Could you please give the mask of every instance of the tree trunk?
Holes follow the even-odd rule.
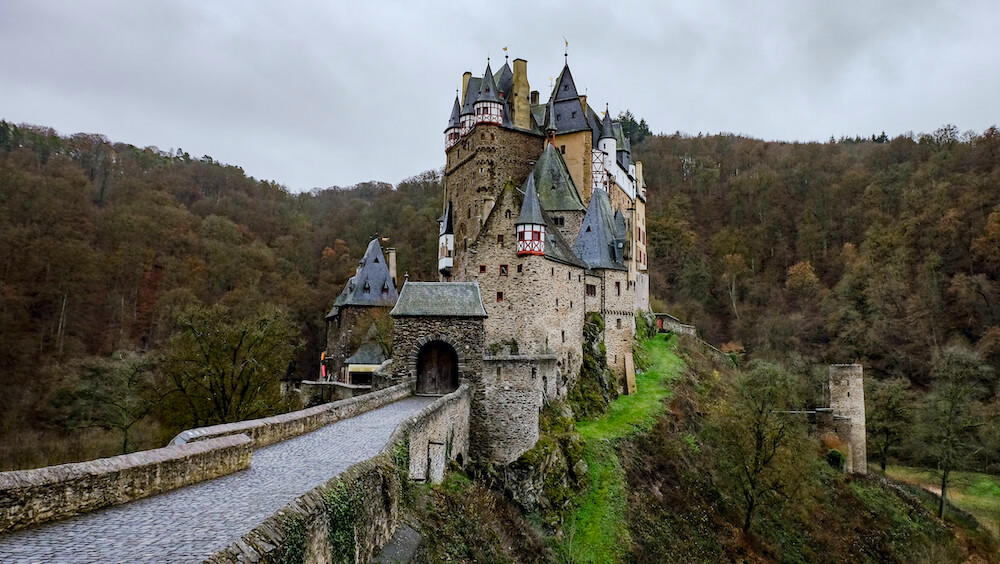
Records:
[[[938,517],[942,519],[944,518],[944,513],[947,502],[947,489],[948,477],[950,470],[946,468],[942,474],[941,491],[939,506]]]
[[[742,529],[743,534],[747,534],[749,531],[751,526],[752,518],[753,513],[755,508],[753,503],[748,504]]]

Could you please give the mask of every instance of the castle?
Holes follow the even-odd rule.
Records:
[[[608,364],[620,392],[636,391],[632,351],[636,311],[649,309],[645,219],[645,189],[641,163],[632,161],[630,140],[608,110],[600,116],[579,92],[567,62],[544,103],[529,85],[526,60],[516,59],[493,73],[489,61],[481,78],[465,72],[444,132],[446,161],[439,233],[438,282],[406,282],[399,291],[387,280],[396,278],[374,239],[357,270],[327,316],[328,338],[323,368],[338,392],[326,396],[347,397],[413,378],[417,393],[444,394],[455,390],[463,378],[475,386],[470,428],[480,454],[495,461],[512,462],[538,440],[538,414],[544,403],[565,398],[579,376],[583,362],[584,326],[587,313],[601,313]],[[393,321],[393,359],[379,366],[377,319],[390,308]]]
[[[341,398],[413,380],[417,394],[442,395],[456,390],[463,379],[473,385],[469,422],[470,454],[501,463],[511,463],[537,443],[539,414],[545,403],[565,399],[579,377],[583,363],[584,327],[588,314],[599,314],[603,320],[602,338],[614,384],[620,393],[635,393],[633,350],[636,312],[649,311],[643,166],[632,159],[630,139],[606,108],[601,117],[578,91],[568,63],[564,65],[545,103],[529,86],[526,60],[516,59],[494,73],[488,62],[481,78],[465,72],[445,130],[444,190],[439,221],[438,282],[405,282],[396,296],[393,253],[386,262],[377,239],[372,241],[356,272],[328,315],[328,345],[325,362],[338,393],[323,396]],[[837,413],[828,426],[852,445],[850,467],[864,472],[863,393],[849,394],[861,378],[831,378],[831,387],[845,398],[823,412]],[[378,321],[388,309],[392,320],[392,359],[379,354]]]
[[[608,362],[624,392],[634,388],[634,370],[631,363],[635,311],[649,309],[645,221],[645,190],[641,162],[632,162],[630,141],[608,111],[601,117],[578,91],[568,64],[564,65],[546,102],[529,86],[526,60],[516,59],[493,74],[488,62],[482,78],[463,74],[461,95],[456,97],[445,132],[446,159],[438,263],[441,281],[478,281],[488,315],[484,328],[488,344],[516,342],[521,354],[555,353],[558,377],[545,388],[546,398],[563,396],[580,371],[583,321],[587,311],[604,315]]]

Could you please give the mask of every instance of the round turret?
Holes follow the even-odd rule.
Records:
[[[473,110],[475,115],[475,123],[489,123],[498,125],[502,123],[502,111],[503,107],[489,63],[488,63],[481,83],[479,93],[473,106]]]
[[[456,144],[460,138],[461,128],[461,107],[460,107],[458,95],[456,93],[456,96],[451,115],[445,132],[445,144],[446,150]]]
[[[516,252],[518,256],[531,255],[544,255],[546,230],[545,224],[537,194],[533,174],[529,174],[526,181],[523,201],[520,214],[516,222],[517,238]]]

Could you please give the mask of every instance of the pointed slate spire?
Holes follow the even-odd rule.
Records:
[[[458,94],[456,94],[452,112],[448,124],[448,128],[455,128],[460,127],[460,123],[461,107],[459,100]]]
[[[545,225],[537,193],[533,174],[529,174],[525,183],[524,196],[524,200],[521,207],[521,211],[515,225],[525,225],[529,224],[536,225]]]
[[[535,180],[535,186],[539,196],[539,200],[545,210],[549,212],[558,211],[582,211],[586,209],[559,150],[551,144],[546,144],[541,156],[533,168],[532,175]]]
[[[485,102],[491,102],[500,103],[500,100],[492,71],[488,62],[481,84],[476,103]]]
[[[602,190],[594,190],[587,212],[583,220],[580,232],[573,246],[573,252],[592,269],[603,269],[626,270],[622,258],[624,247],[624,240],[618,236],[616,223],[608,194]]]
[[[573,78],[567,63],[560,74],[559,78],[556,82],[555,89],[552,96],[556,102],[567,100],[579,99],[578,92]]]
[[[602,122],[601,135],[599,139],[611,138],[613,139],[615,138],[613,125],[610,117],[610,113],[606,104],[606,111]]]

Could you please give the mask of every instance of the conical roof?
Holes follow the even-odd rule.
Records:
[[[452,216],[452,205],[451,201],[448,201],[443,216],[438,221],[440,225],[440,235],[454,234]]]
[[[583,221],[580,232],[573,246],[574,253],[592,269],[603,269],[626,270],[623,259],[624,247],[624,239],[618,236],[618,231],[608,194],[603,189],[595,189],[592,195],[589,207]]]
[[[602,121],[601,134],[600,139],[610,138],[614,139],[615,137],[613,125],[610,115],[610,111],[606,107],[606,111],[604,117]]]
[[[545,225],[545,221],[543,217],[535,185],[534,175],[529,174],[526,180],[523,188],[524,192],[524,199],[521,207],[521,211],[515,225],[531,224],[540,225]]]
[[[354,276],[350,278],[347,284],[341,293],[336,299],[331,310],[327,315],[328,318],[337,315],[341,306],[363,306],[390,307],[394,305],[399,297],[391,277],[377,237],[370,242]]]
[[[586,209],[560,152],[551,144],[546,143],[545,149],[533,169],[532,174],[540,203],[546,211],[582,211]]]
[[[446,130],[449,129],[460,127],[461,104],[460,106],[458,95],[456,94],[452,112]]]
[[[478,95],[482,81],[482,79],[477,77],[470,77],[466,88],[464,98],[462,102],[461,115],[470,115],[474,114],[473,106],[478,96]]]
[[[481,83],[479,92],[475,103],[484,102],[492,102],[499,103],[500,100],[493,74],[488,63]]]

